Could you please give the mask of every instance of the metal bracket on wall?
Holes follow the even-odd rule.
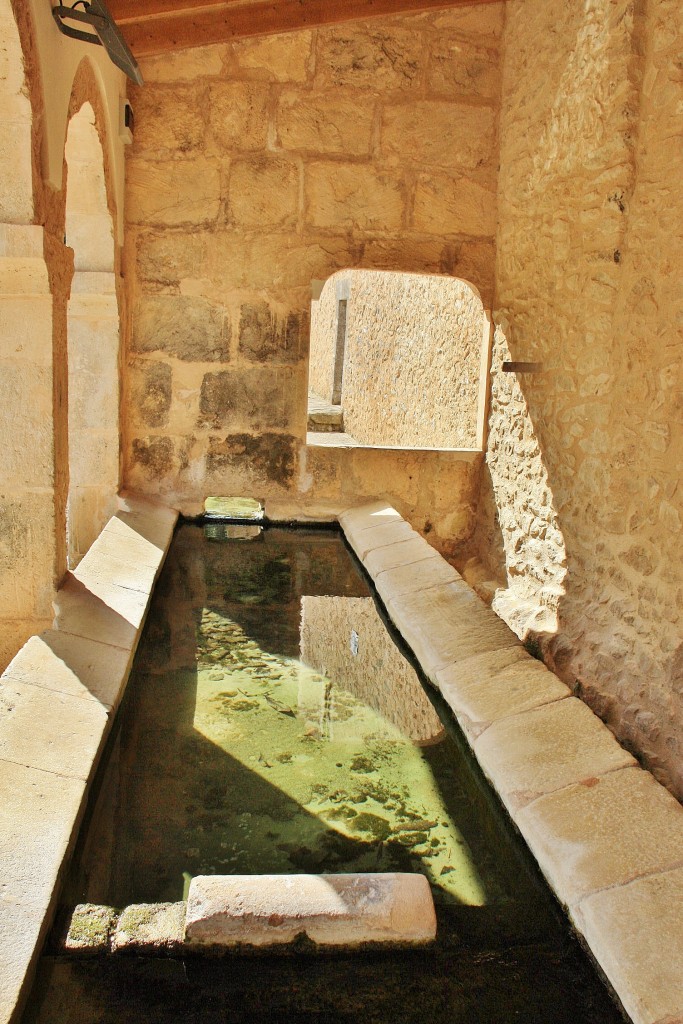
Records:
[[[502,362],[502,371],[512,373],[536,373],[543,372],[544,367],[542,362],[506,361]]]
[[[137,85],[143,85],[143,78],[137,63],[121,33],[115,23],[103,0],[77,0],[72,7],[58,5],[52,8],[52,14],[59,31],[63,34],[76,40],[104,46],[110,59],[121,70]],[[86,32],[72,26],[68,21],[73,21],[94,28],[94,33]]]

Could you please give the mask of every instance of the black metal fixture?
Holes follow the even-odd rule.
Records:
[[[138,85],[143,85],[143,79],[138,65],[122,35],[115,23],[103,0],[77,0],[71,7],[60,5],[52,8],[52,14],[59,30],[68,37],[97,45],[103,45],[113,63]],[[94,32],[86,32],[67,23],[71,21],[89,26]]]

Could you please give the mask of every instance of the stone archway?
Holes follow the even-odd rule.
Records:
[[[108,204],[103,150],[92,104],[86,100],[70,119],[65,148],[67,175],[65,222],[66,243],[74,252],[74,273],[67,310],[68,406],[68,459],[69,481],[66,516],[68,566],[72,569],[88,549],[115,508],[119,479],[119,315],[115,285],[115,249],[113,223]]]

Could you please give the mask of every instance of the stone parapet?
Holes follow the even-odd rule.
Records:
[[[30,639],[10,663],[0,682],[0,876],[4,893],[0,906],[0,1022],[18,1021],[40,949],[51,922],[64,870],[77,833],[91,782],[116,708],[122,696],[153,588],[169,546],[178,513],[145,501],[123,499],[120,511],[112,518],[73,574],[69,574],[56,596],[54,628]]]
[[[617,741],[607,728],[560,680],[528,653],[516,637],[449,566],[445,565],[425,540],[406,526],[396,510],[382,501],[344,511],[339,518],[347,538],[372,577],[393,622],[413,650],[426,675],[451,708],[483,770],[534,854],[547,880],[634,1024],[672,1024],[683,1019],[683,986],[680,969],[683,946],[683,808]]]

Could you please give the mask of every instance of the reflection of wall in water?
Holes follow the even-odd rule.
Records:
[[[371,598],[321,597],[304,596],[301,600],[301,658],[305,663],[367,703],[417,743],[426,744],[440,739],[444,730],[413,669],[403,657],[387,633]],[[357,655],[352,650],[352,632],[357,635]]]

